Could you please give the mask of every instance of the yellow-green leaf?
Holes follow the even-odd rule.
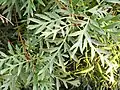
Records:
[[[77,73],[77,74],[82,73],[87,73],[93,70],[94,68],[94,66],[93,66],[91,67],[90,67]]]

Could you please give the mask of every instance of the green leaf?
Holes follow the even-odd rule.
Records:
[[[23,65],[19,65],[18,70],[17,76],[19,76],[23,67]]]
[[[102,74],[102,70],[100,64],[97,62],[98,69],[101,74]]]
[[[82,33],[79,37],[78,43],[79,42],[80,51],[83,55],[83,35]]]
[[[0,51],[0,55],[4,57],[8,57],[6,54]]]
[[[9,53],[12,54],[14,54],[14,52],[10,42],[8,42]]]
[[[36,34],[38,34],[43,31],[46,27],[47,23],[45,25],[44,23],[41,27],[40,25],[40,28],[37,29],[35,33]]]
[[[101,74],[104,79],[108,81],[110,81],[110,79],[106,76],[102,74]]]
[[[46,38],[52,34],[54,33],[52,32],[42,32],[42,35],[40,36],[45,36],[45,38]]]
[[[54,30],[53,33],[53,41],[55,39],[57,34],[59,30]]]
[[[104,67],[105,62],[104,59],[105,61],[104,57],[105,58],[101,53],[100,55],[100,59],[103,67]]]
[[[38,73],[38,75],[42,74],[44,72],[48,69],[48,65],[50,64],[47,64],[46,66],[41,69]]]
[[[1,90],[8,90],[10,84],[10,82],[5,83],[2,86],[0,86],[0,88]],[[1,88],[2,88],[2,89]]]
[[[54,12],[46,12],[44,13],[52,19],[57,19],[61,17]]]
[[[28,25],[28,27],[26,28],[30,29],[34,29],[39,27],[41,25]]]
[[[92,61],[95,55],[95,49],[92,45],[91,50],[91,59]]]
[[[42,0],[38,0],[38,1],[41,5],[45,6],[44,2]]]
[[[120,4],[120,1],[118,0],[106,0],[104,1],[112,3],[116,3]]]
[[[76,61],[77,61],[75,57],[75,55],[78,49],[78,47],[76,47],[73,51],[71,57]]]
[[[8,71],[10,68],[7,68],[0,70],[0,73],[1,75]]]
[[[65,68],[64,61],[63,57],[62,57],[60,52],[58,53],[59,63],[62,68],[64,72],[66,72]]]
[[[37,79],[38,81],[37,77],[38,78],[36,74],[35,74],[33,78],[33,90],[38,90],[38,84],[37,86],[38,83]]]
[[[45,15],[41,14],[35,14],[36,16],[44,20],[51,21],[51,19]]]
[[[94,66],[90,67],[86,69],[76,73],[77,74],[83,73],[87,73],[93,70],[94,68]]]
[[[98,6],[99,5],[95,6],[92,8],[88,10],[90,12],[94,14],[98,13],[97,12]]]
[[[39,19],[32,18],[29,18],[30,21],[37,23],[40,25],[42,25],[43,21],[42,23]]]
[[[67,90],[68,88],[68,86],[66,81],[63,81],[64,85],[66,88]]]
[[[70,33],[69,36],[77,36],[82,34],[83,33],[82,29],[81,31],[77,31],[73,33]]]
[[[56,84],[57,90],[59,90],[60,86],[60,83],[58,79],[56,77]]]
[[[69,81],[67,82],[77,87],[80,85],[80,81],[78,80],[72,80],[74,81]]]

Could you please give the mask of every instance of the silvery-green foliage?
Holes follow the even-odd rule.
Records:
[[[120,81],[119,76],[120,42],[120,23],[119,6],[118,8],[120,2],[117,0],[48,0],[28,0],[26,1],[22,0],[16,1],[18,0],[10,0],[8,5],[6,0],[1,0],[0,4],[5,5],[5,7],[13,7],[16,9],[15,13],[18,13],[19,17],[24,18],[30,22],[24,27],[26,28],[23,37],[24,35],[25,46],[20,44],[15,46],[8,42],[9,54],[7,54],[0,52],[1,57],[0,60],[0,85],[1,83],[0,89],[9,90],[7,89],[14,90],[19,90],[22,88],[33,90],[62,90],[63,87],[67,89],[80,90],[92,90],[119,89],[118,85]],[[3,14],[6,12],[9,18],[13,15],[5,8]],[[29,54],[29,59],[25,56],[27,51]],[[16,6],[15,8],[16,3],[20,3]],[[37,1],[40,4],[36,4]],[[21,12],[17,11],[21,9]],[[19,25],[20,28],[23,25]],[[23,16],[27,15],[27,17]],[[26,47],[26,51],[24,50]]]

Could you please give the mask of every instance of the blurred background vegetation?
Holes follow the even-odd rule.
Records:
[[[120,88],[120,26],[120,0],[0,0],[0,90],[119,90]]]

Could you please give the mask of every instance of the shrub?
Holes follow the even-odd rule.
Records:
[[[120,17],[119,13],[120,8],[119,7],[120,1],[116,0],[56,0],[0,0],[0,7],[2,15],[6,16],[6,18],[0,17],[2,22],[7,19],[9,22],[4,26],[8,27],[13,22],[14,26],[11,28],[10,32],[12,32],[13,38],[8,37],[9,40],[2,38],[8,41],[7,49],[0,51],[0,90],[20,90],[24,89],[29,90],[62,90],[66,88],[68,90],[104,90],[109,89],[114,90],[119,89],[119,67],[120,61],[119,63],[120,53],[120,30],[119,32],[120,26]],[[7,34],[10,36],[10,33]],[[1,23],[1,27],[3,26]]]

